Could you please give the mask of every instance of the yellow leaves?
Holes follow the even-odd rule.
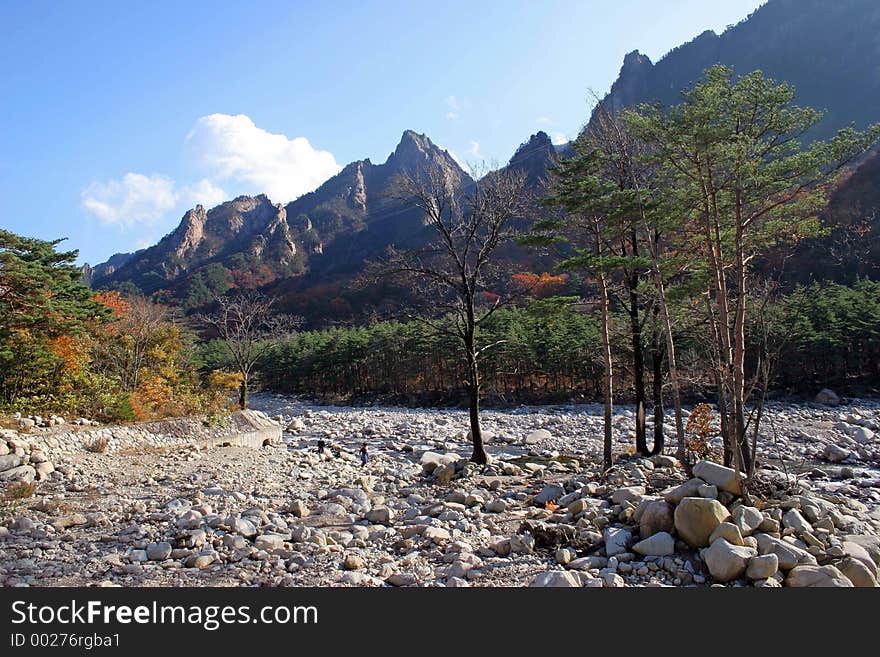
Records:
[[[214,370],[208,375],[207,380],[208,385],[212,388],[231,391],[239,389],[243,378],[241,374],[237,372],[232,372],[221,370]]]

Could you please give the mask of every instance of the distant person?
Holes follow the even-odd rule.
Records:
[[[360,456],[362,467],[366,466],[368,458],[367,444],[364,442],[362,445],[360,452]]]
[[[317,452],[322,455],[324,454],[325,446],[326,446],[325,442],[323,438],[318,440],[317,445]]]

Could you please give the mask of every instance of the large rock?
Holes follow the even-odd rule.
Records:
[[[669,503],[663,500],[654,500],[647,503],[644,508],[639,519],[639,530],[641,538],[645,539],[655,534],[662,532],[671,532],[674,527],[674,509]]]
[[[841,546],[846,555],[863,563],[872,573],[876,573],[877,568],[873,558],[867,549],[862,545],[851,540],[844,540]]]
[[[146,554],[148,559],[154,561],[162,561],[170,557],[172,550],[171,543],[166,542],[149,543],[146,548]]]
[[[778,557],[774,554],[766,554],[768,555],[754,556],[749,560],[746,571],[746,576],[752,580],[761,580],[769,578],[776,574],[778,570]]]
[[[735,470],[707,460],[703,460],[694,465],[693,470],[693,474],[706,482],[735,495],[741,495],[742,491],[740,481],[737,480]]]
[[[629,486],[627,487],[619,488],[612,493],[611,500],[614,504],[622,504],[626,502],[633,504],[637,504],[641,500],[645,493],[645,488],[642,486]]]
[[[563,571],[547,571],[537,575],[528,586],[533,587],[581,587],[580,579],[575,572]]]
[[[867,588],[877,587],[877,580],[873,571],[868,568],[862,561],[849,556],[844,558],[841,562],[837,564],[839,569],[847,579],[851,581],[854,587]]]
[[[824,388],[815,396],[815,402],[826,405],[835,406],[840,404],[840,398],[832,389]]]
[[[527,445],[537,444],[538,443],[552,438],[552,434],[545,429],[538,429],[531,432],[525,437],[524,442]]]
[[[653,534],[633,545],[632,550],[639,554],[647,556],[667,556],[675,554],[675,540],[669,533],[662,531]]]
[[[36,471],[31,465],[23,465],[11,468],[0,473],[0,481],[18,481],[26,483],[32,483],[36,477]]]
[[[675,528],[680,537],[692,547],[705,547],[709,545],[709,538],[714,530],[730,516],[729,512],[718,500],[695,497],[686,497],[679,503],[674,513],[674,522]]]
[[[710,546],[701,552],[701,556],[715,580],[721,582],[727,582],[740,577],[745,573],[749,560],[756,555],[756,549],[749,547],[735,545],[722,538],[718,538]]]
[[[429,451],[422,454],[420,458],[420,463],[424,472],[431,473],[436,469],[441,466],[455,463],[460,459],[459,455],[452,453],[441,454]]]
[[[799,534],[806,532],[812,532],[814,527],[805,519],[797,509],[789,509],[783,517],[783,526],[794,529]]]
[[[760,510],[754,507],[746,506],[737,506],[732,513],[732,518],[733,522],[738,528],[742,536],[748,536],[758,529],[763,521],[764,517]]]
[[[839,463],[847,459],[851,455],[851,451],[834,444],[830,443],[825,446],[822,454],[824,459],[833,463]]]
[[[842,572],[835,567],[830,565],[823,566],[813,565],[802,565],[796,567],[789,572],[785,580],[785,586],[792,587],[853,587],[852,582],[844,576]]]
[[[604,530],[605,550],[608,557],[614,556],[626,552],[632,541],[632,535],[630,531],[622,528],[613,527],[609,527]]]
[[[8,454],[0,457],[0,472],[2,472],[18,467],[22,465],[22,458],[14,454]],[[4,441],[4,447],[6,444]]]
[[[712,533],[709,538],[709,543],[712,544],[717,538],[723,538],[733,545],[741,546],[745,544],[741,533],[739,529],[735,524],[728,522],[722,522]]]
[[[556,484],[550,484],[543,487],[541,491],[534,497],[534,502],[540,505],[559,499],[565,493],[564,488]]]
[[[377,505],[365,514],[365,518],[372,523],[388,525],[393,522],[395,515],[392,509],[384,505]]]
[[[778,559],[779,568],[782,570],[790,570],[800,565],[816,565],[816,560],[813,555],[799,547],[787,542],[765,534],[761,533],[754,535],[758,543],[758,550],[760,555],[775,554]]]
[[[284,545],[284,537],[276,534],[264,534],[259,536],[258,536],[254,542],[254,546],[259,550],[263,550],[270,552],[283,549]]]
[[[671,490],[664,492],[663,496],[666,501],[674,505],[679,504],[685,497],[698,497],[698,492],[701,486],[705,484],[704,480],[697,478],[693,478]]]

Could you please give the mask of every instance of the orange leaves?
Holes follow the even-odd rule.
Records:
[[[120,318],[129,314],[131,310],[131,305],[116,291],[103,291],[95,294],[91,299],[103,305],[110,310],[115,318]]]
[[[547,272],[539,274],[528,272],[521,272],[512,275],[512,281],[517,288],[527,293],[536,298],[546,298],[558,294],[564,287],[568,280],[568,274],[563,274],[555,276]]]
[[[69,373],[74,374],[82,370],[90,361],[88,344],[82,340],[70,335],[61,335],[52,339],[49,344],[49,349],[52,354],[64,362],[64,367]]]

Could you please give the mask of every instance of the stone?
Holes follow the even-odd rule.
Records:
[[[849,458],[851,452],[837,445],[829,443],[825,447],[822,453],[823,458],[828,461],[834,463],[839,463]]]
[[[552,434],[545,429],[536,429],[525,436],[524,443],[527,445],[532,445],[552,438]]]
[[[36,478],[36,471],[31,465],[22,465],[10,468],[0,473],[0,481],[16,481],[26,483],[32,483]]]
[[[291,514],[298,518],[308,517],[309,513],[309,510],[306,504],[303,500],[294,500],[289,504],[288,509]]]
[[[504,500],[500,499],[493,499],[486,504],[485,509],[487,512],[494,513],[502,513],[507,510],[507,504]]]
[[[170,557],[172,550],[171,544],[167,542],[148,543],[146,550],[146,555],[149,560],[154,561],[164,561]]]
[[[423,538],[430,540],[436,544],[441,544],[451,540],[452,537],[449,531],[440,527],[428,526],[421,534]]]
[[[393,573],[385,579],[385,582],[392,586],[399,587],[414,586],[418,581],[416,576],[411,573]]]
[[[284,545],[284,537],[277,534],[264,534],[257,537],[254,542],[254,547],[259,550],[264,550],[268,552],[271,552],[283,549]]]
[[[456,470],[454,464],[450,464],[442,465],[436,468],[433,472],[439,485],[449,485],[455,475]]]
[[[760,510],[754,507],[746,506],[739,506],[733,509],[732,514],[733,523],[737,526],[742,536],[748,536],[758,529],[763,521],[764,517]]]
[[[364,560],[360,555],[354,553],[350,553],[345,555],[343,562],[343,567],[347,570],[360,570],[365,568],[366,564]]]
[[[207,568],[216,561],[216,556],[211,553],[203,553],[199,554],[194,554],[185,559],[185,566],[189,568],[196,568],[202,570]]]
[[[568,504],[567,509],[568,512],[575,516],[582,513],[590,508],[590,498],[579,498]]]
[[[35,467],[35,471],[39,480],[43,480],[55,471],[54,465],[48,461],[38,463]]]
[[[670,491],[663,492],[663,496],[666,501],[674,505],[680,504],[681,500],[687,497],[698,497],[698,491],[705,483],[702,479],[696,478],[692,478]]]
[[[746,571],[746,576],[752,580],[762,580],[771,577],[777,573],[778,569],[778,557],[773,553],[765,555],[755,556],[749,560]]]
[[[739,529],[735,524],[728,522],[722,522],[712,533],[708,539],[710,546],[718,538],[723,538],[733,545],[741,546],[745,545],[743,538]]]
[[[305,424],[302,420],[298,418],[294,418],[286,427],[285,431],[292,433],[299,432],[305,428]]]
[[[565,492],[563,487],[556,484],[548,484],[542,488],[542,489],[534,498],[534,502],[539,505],[543,505],[547,503],[555,500],[561,497]]]
[[[667,556],[675,554],[675,540],[668,532],[662,531],[653,534],[632,546],[632,550],[639,554],[647,556]]]
[[[581,587],[581,582],[576,573],[565,571],[546,571],[539,574],[530,582],[529,587]]]
[[[855,558],[847,556],[837,564],[838,568],[848,580],[852,583],[854,587],[865,588],[872,588],[877,587],[877,580],[874,572],[867,567],[863,562]]]
[[[667,455],[658,454],[650,457],[651,462],[657,467],[677,468],[680,464],[677,458]]]
[[[840,397],[832,390],[827,388],[823,388],[817,394],[815,398],[815,402],[820,404],[832,406],[836,406],[840,404]]]
[[[572,562],[572,560],[576,557],[576,553],[573,549],[569,548],[560,548],[556,550],[555,557],[556,562],[561,565],[566,565]]]
[[[876,573],[877,569],[876,565],[870,553],[864,546],[851,540],[844,540],[841,545],[844,554],[861,562],[872,572]]]
[[[606,566],[608,561],[607,558],[596,556],[587,556],[572,560],[568,565],[569,568],[573,570],[588,570],[602,568]]]
[[[713,578],[720,582],[727,582],[740,577],[745,573],[749,560],[756,555],[756,550],[749,547],[735,545],[722,538],[717,538],[709,547],[701,551],[701,557],[706,564]]]
[[[697,477],[714,486],[721,490],[737,495],[742,495],[741,483],[737,479],[735,470],[731,468],[706,460],[702,460],[695,464],[693,468],[693,474]]]
[[[851,437],[858,443],[863,445],[869,443],[873,440],[875,435],[874,432],[866,427],[857,427],[853,432]]]
[[[518,534],[510,537],[510,552],[514,554],[530,554],[534,551],[535,543],[535,539],[529,534]]]
[[[674,522],[675,528],[680,537],[692,547],[704,547],[709,545],[709,538],[714,530],[730,516],[729,511],[717,500],[694,497],[685,497],[677,506],[674,513]]]
[[[389,525],[393,522],[395,515],[394,511],[390,508],[384,505],[375,506],[363,516],[371,523]]]
[[[788,571],[800,565],[815,565],[816,561],[815,557],[805,550],[785,541],[775,538],[763,533],[759,533],[755,535],[758,542],[758,551],[760,555],[773,554],[777,556],[780,569]]]
[[[233,518],[231,522],[227,521],[230,527],[231,531],[246,538],[252,538],[256,536],[257,532],[257,528],[251,520],[246,518]]]
[[[797,509],[790,509],[783,515],[783,526],[793,528],[797,533],[812,532],[813,528],[809,522],[805,519]]]
[[[842,571],[831,565],[822,566],[814,565],[802,565],[794,568],[789,572],[785,580],[784,585],[788,587],[853,587],[853,583],[843,575]]]
[[[422,454],[420,458],[420,464],[424,472],[429,474],[439,467],[444,465],[453,464],[461,458],[458,454],[450,453],[443,454],[427,451]]]
[[[604,530],[603,534],[605,545],[606,556],[611,557],[626,552],[632,541],[632,536],[631,532],[625,529],[616,527],[609,527]]]
[[[622,504],[626,502],[637,504],[645,494],[645,488],[642,486],[631,486],[617,489],[612,493],[611,500],[614,504]]]
[[[664,500],[653,500],[646,505],[639,519],[639,534],[643,539],[661,532],[671,532],[675,525],[674,510],[670,504]]]

